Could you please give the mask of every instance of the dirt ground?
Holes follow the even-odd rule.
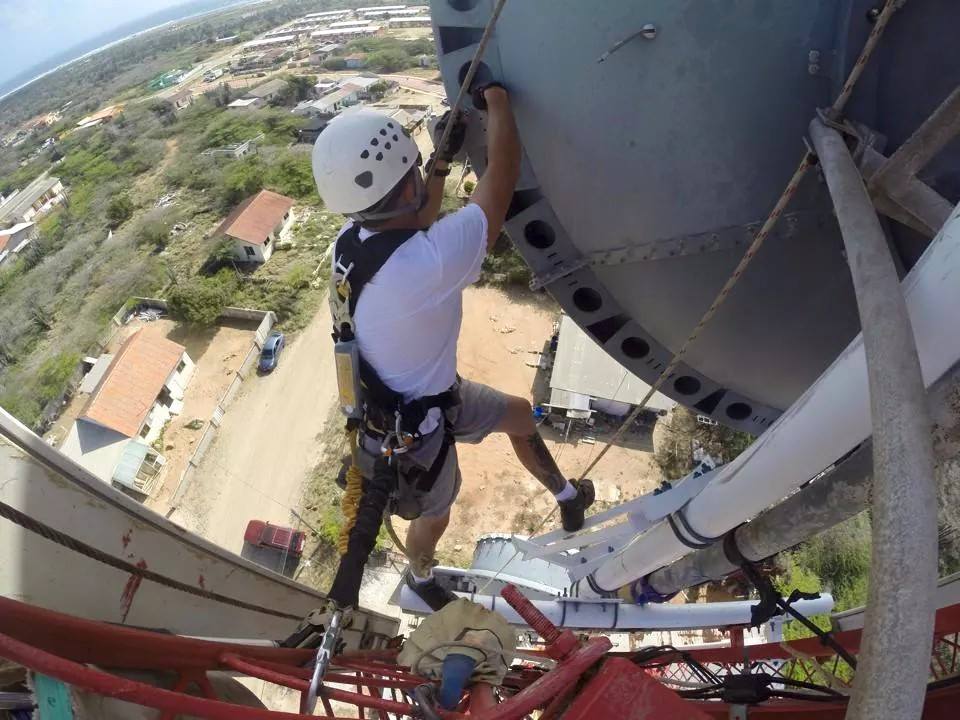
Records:
[[[178,509],[171,516],[172,520],[237,553],[241,551],[244,529],[249,519],[259,519],[287,525],[296,524],[289,510],[299,507],[303,484],[323,452],[318,436],[323,436],[336,391],[327,307],[322,306],[307,327],[290,340],[274,373],[264,376],[250,375],[226,414],[220,430],[200,466]]]
[[[299,523],[291,511],[302,508],[303,490],[317,463],[324,457],[324,442],[338,435],[339,424],[332,412],[336,389],[325,305],[302,332],[294,336],[273,375],[249,378],[225,416],[222,426],[172,519],[235,552],[241,552],[244,525],[254,518],[295,526]],[[537,374],[535,354],[550,337],[558,309],[547,296],[487,287],[471,287],[464,293],[464,318],[458,354],[460,372],[466,378],[491,385],[509,393],[531,398]],[[469,565],[476,538],[487,532],[531,533],[555,506],[555,502],[515,459],[508,437],[493,434],[480,445],[457,445],[464,481],[448,530],[439,547],[439,559],[446,564]],[[649,436],[631,448],[614,447],[591,475],[598,488],[599,508],[648,491],[658,484],[662,475],[652,456]],[[604,436],[597,434],[593,445],[577,434],[564,443],[561,435],[545,429],[544,435],[562,470],[575,478],[600,448]],[[364,600],[379,606],[369,588]],[[396,519],[397,532],[405,533],[405,522]],[[545,527],[553,528],[559,519],[555,516]]]

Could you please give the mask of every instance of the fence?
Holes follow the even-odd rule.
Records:
[[[252,309],[228,307],[221,314],[218,320],[233,319],[259,321],[251,346],[243,362],[213,411],[210,419],[206,424],[194,451],[182,473],[170,503],[169,515],[179,506],[192,478],[204,456],[212,443],[228,406],[233,402],[243,382],[256,363],[262,347],[276,321],[274,312]],[[152,307],[167,310],[167,304],[163,300],[144,298],[137,298],[140,307]]]

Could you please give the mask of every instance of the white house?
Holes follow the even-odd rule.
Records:
[[[235,208],[215,231],[215,236],[222,236],[233,240],[235,259],[244,262],[265,263],[271,256],[277,239],[286,234],[295,218],[292,209],[294,201],[290,198],[268,190],[262,190],[256,195],[246,199]]]
[[[227,109],[238,110],[254,110],[264,107],[265,103],[261,98],[241,98],[233,101],[227,105]]]
[[[151,446],[172,416],[182,412],[184,391],[194,370],[194,364],[182,346],[148,330],[141,330],[127,339],[116,354],[101,356],[88,375],[96,383],[83,382],[79,392],[90,391],[89,397],[61,447],[61,451],[101,479],[142,500],[150,495],[166,459]]]
[[[11,259],[37,236],[37,228],[34,222],[24,222],[15,225],[4,230],[0,230],[0,266],[6,261]]]
[[[24,223],[36,220],[63,201],[66,195],[64,187],[58,177],[42,176],[33,181],[24,189],[9,196],[0,207],[0,226],[4,225]]]

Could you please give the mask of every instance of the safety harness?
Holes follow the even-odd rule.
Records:
[[[454,442],[453,430],[445,412],[459,403],[458,383],[441,393],[406,401],[403,396],[386,385],[356,347],[355,311],[362,291],[397,249],[419,231],[415,230],[392,230],[378,233],[374,241],[360,242],[360,223],[355,223],[337,239],[329,299],[333,322],[333,337],[339,354],[344,344],[353,344],[346,356],[357,366],[348,373],[338,364],[337,368],[342,408],[348,419],[346,428],[351,447],[351,459],[344,478],[345,493],[342,505],[345,521],[338,543],[341,560],[328,596],[340,607],[356,606],[365,563],[373,549],[386,510],[409,520],[420,516],[422,499],[432,488]],[[431,408],[439,408],[443,414],[442,443],[430,467],[425,469],[413,462],[400,464],[397,457],[419,446],[424,438],[419,428]],[[374,458],[372,470],[364,474],[360,468],[364,434],[380,441],[381,453]],[[344,403],[344,396],[351,398],[349,405]],[[352,385],[345,394],[344,384]]]
[[[452,427],[447,420],[446,411],[459,404],[457,383],[443,392],[406,401],[404,396],[387,386],[363,356],[357,353],[359,384],[356,412],[348,419],[348,430],[357,430],[380,441],[382,454],[390,458],[420,446],[423,438],[420,428],[431,408],[438,408],[443,415],[443,439],[437,455],[429,468],[422,468],[412,463],[405,463],[404,472],[398,474],[398,486],[391,496],[391,512],[409,520],[419,515],[419,499],[429,492],[445,462],[449,450],[454,441]],[[330,302],[333,319],[333,338],[336,343],[354,341],[356,331],[355,314],[358,301],[365,287],[395,252],[418,231],[408,229],[379,232],[374,239],[363,243],[360,238],[360,223],[355,223],[337,239]]]

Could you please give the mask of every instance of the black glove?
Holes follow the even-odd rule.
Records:
[[[449,163],[458,155],[462,148],[466,133],[466,125],[459,112],[454,116],[452,129],[447,140],[445,148],[441,148],[437,146],[440,141],[451,118],[452,111],[448,110],[433,128],[433,140],[435,147],[435,154],[438,159]]]
[[[505,86],[501,83],[496,81],[492,82],[484,83],[477,86],[471,91],[473,104],[479,110],[487,110],[487,104],[484,96],[485,90],[496,87],[506,90]]]

